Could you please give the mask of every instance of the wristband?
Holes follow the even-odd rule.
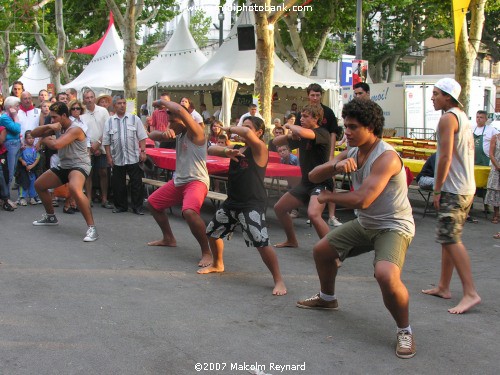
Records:
[[[336,169],[338,162],[336,162],[333,166],[333,172],[336,173],[337,173]]]
[[[432,193],[436,196],[441,194],[441,191],[435,191]]]

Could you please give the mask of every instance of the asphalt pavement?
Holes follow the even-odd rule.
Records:
[[[500,228],[484,217],[481,203],[476,204],[473,213],[479,220],[479,224],[467,224],[464,231],[464,242],[469,251],[475,283],[484,302],[463,315],[450,315],[446,309],[457,304],[461,296],[461,284],[455,272],[452,282],[452,300],[445,300],[420,294],[420,290],[436,283],[439,276],[441,251],[434,239],[435,216],[431,213],[422,219],[422,202],[416,195],[413,201],[417,233],[409,249],[402,277],[410,293],[410,317],[418,352],[413,359],[402,360],[395,356],[396,326],[383,304],[380,291],[373,275],[373,252],[346,260],[339,272],[336,291],[340,307],[338,311],[315,311],[296,308],[295,302],[319,292],[319,285],[312,256],[312,247],[318,239],[313,229],[306,224],[305,211],[294,221],[300,243],[297,249],[276,249],[288,292],[285,297],[272,296],[272,278],[255,249],[246,247],[239,231],[226,244],[224,255],[226,270],[223,274],[197,275],[199,249],[177,207],[169,217],[179,245],[175,248],[148,247],[146,243],[162,236],[151,215],[117,214],[96,204],[93,210],[100,238],[94,243],[83,243],[86,227],[81,214],[67,215],[57,208],[59,225],[54,227],[33,227],[32,222],[43,214],[42,206],[19,207],[14,213],[0,211],[0,374],[250,374],[498,374],[498,369],[499,265],[500,241],[491,238]],[[284,234],[271,209],[267,213],[272,243],[284,240]],[[201,214],[207,223],[215,211],[208,200]],[[351,210],[337,212],[342,221],[354,218]]]

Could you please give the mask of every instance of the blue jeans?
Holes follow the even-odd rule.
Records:
[[[20,154],[21,144],[20,140],[8,140],[4,142],[4,144],[7,150],[7,161],[9,173],[8,187],[10,187],[11,182],[12,182],[17,164],[18,159]]]

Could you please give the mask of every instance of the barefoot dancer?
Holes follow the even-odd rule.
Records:
[[[222,208],[218,210],[206,230],[213,256],[213,265],[199,270],[198,273],[203,274],[224,271],[223,254],[224,245],[223,238],[231,234],[239,223],[243,230],[243,236],[247,245],[252,245],[256,247],[273,277],[275,285],[273,291],[274,295],[286,295],[286,288],[281,276],[277,257],[269,241],[265,219],[265,209],[267,197],[263,182],[268,159],[268,151],[262,139],[265,128],[264,122],[260,118],[253,116],[248,116],[243,121],[242,126],[222,128],[229,134],[233,133],[246,142],[244,146],[235,145],[227,147],[213,146],[209,147],[209,154],[222,156],[231,158],[228,181],[228,198],[223,204]]]
[[[286,238],[284,242],[276,244],[275,247],[298,247],[298,242],[289,212],[301,206],[306,206],[308,216],[319,237],[323,238],[329,231],[329,227],[322,217],[326,203],[319,203],[317,198],[321,191],[326,189],[332,192],[333,182],[330,176],[323,181],[316,183],[310,181],[308,175],[313,168],[328,161],[330,149],[330,135],[327,129],[319,126],[323,117],[323,109],[319,106],[308,105],[303,108],[301,119],[301,126],[285,124],[289,131],[287,135],[276,137],[273,142],[278,146],[288,144],[291,149],[300,149],[299,155],[302,177],[301,182],[281,197],[274,207],[275,212],[285,231]]]
[[[148,199],[148,208],[162,230],[163,238],[157,241],[149,242],[148,246],[176,246],[176,240],[170,226],[165,210],[173,205],[182,203],[182,214],[194,236],[200,245],[202,257],[197,266],[204,267],[210,265],[212,258],[205,232],[205,224],[200,215],[200,209],[208,192],[209,178],[206,163],[206,156],[207,150],[204,130],[192,117],[185,108],[174,102],[163,100],[158,100],[153,103],[154,106],[163,106],[168,110],[170,122],[165,132],[154,131],[150,133],[150,138],[155,141],[163,142],[176,139],[176,170],[175,177],[166,184],[154,192]]]
[[[452,297],[449,288],[454,267],[456,268],[463,286],[463,297],[458,305],[447,310],[453,314],[461,314],[480,303],[481,299],[475,288],[472,275],[469,255],[461,239],[462,229],[473,201],[475,190],[474,167],[474,143],[471,132],[469,120],[464,112],[459,107],[460,103],[458,100],[461,90],[460,84],[451,78],[445,78],[438,81],[434,86],[432,98],[435,109],[445,111],[438,124],[437,135],[438,143],[436,169],[434,188],[434,205],[438,213],[438,217],[436,241],[441,243],[442,254],[441,274],[438,287],[421,291],[424,293],[447,299]]]

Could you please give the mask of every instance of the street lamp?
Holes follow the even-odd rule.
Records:
[[[223,42],[223,27],[224,15],[222,7],[220,7],[220,11],[218,15],[219,25],[219,46],[221,46]]]

